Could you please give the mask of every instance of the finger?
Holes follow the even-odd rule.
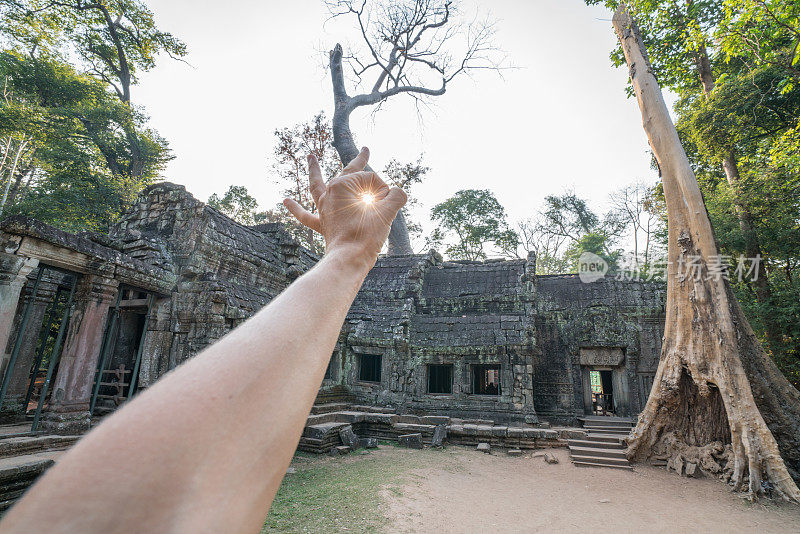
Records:
[[[321,233],[321,223],[318,215],[312,214],[305,209],[298,203],[292,199],[286,198],[283,202],[284,205],[300,223],[309,228],[320,233]]]
[[[321,169],[318,161],[314,155],[309,154],[307,160],[308,160],[309,174],[309,189],[313,199],[314,199],[315,203],[319,203],[319,199],[325,191],[326,187],[323,179]]]
[[[392,187],[381,202],[381,206],[384,206],[391,211],[392,214],[396,214],[407,202],[407,194],[401,189],[397,187]]]
[[[370,153],[368,147],[363,147],[360,153],[343,169],[342,174],[347,174],[356,172],[363,171],[366,166],[368,162]]]

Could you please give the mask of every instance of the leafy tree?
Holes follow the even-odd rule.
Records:
[[[583,235],[578,239],[572,242],[567,248],[564,255],[563,260],[569,271],[574,273],[579,271],[579,260],[582,254],[588,252],[596,255],[602,258],[608,264],[611,271],[616,270],[619,266],[619,261],[622,255],[622,250],[612,250],[608,243],[609,237],[602,233],[594,232],[590,232]]]
[[[241,224],[246,225],[254,225],[259,218],[256,212],[258,204],[255,198],[250,195],[246,187],[231,185],[224,195],[220,196],[215,193],[209,197],[207,204]]]
[[[28,174],[10,177],[8,203],[19,203],[23,197],[34,204],[28,213],[46,217],[49,222],[74,229],[90,228],[99,229],[108,224],[110,217],[99,214],[100,204],[94,205],[92,215],[81,209],[59,209],[60,196],[75,198],[88,197],[94,202],[110,201],[105,212],[117,211],[124,202],[156,178],[170,156],[166,141],[148,127],[146,114],[132,103],[131,89],[137,82],[137,74],[152,68],[159,53],[181,58],[186,52],[186,46],[171,35],[158,29],[151,13],[143,3],[135,0],[90,1],[0,0],[0,22],[3,42],[7,48],[3,64],[4,78],[17,106],[4,106],[7,139],[29,139],[28,159],[18,168]],[[19,121],[13,135],[7,131],[15,122],[10,118],[21,106],[40,115],[46,110],[52,126],[57,115],[61,120],[60,127],[72,127],[71,135],[46,135],[43,142],[34,122],[27,122],[28,130]],[[67,142],[75,144],[84,157],[69,159]],[[86,180],[98,184],[99,195],[85,190]],[[31,184],[27,194],[19,196],[21,184]],[[60,105],[65,98],[70,107]],[[44,153],[47,161],[37,160]],[[48,195],[53,200],[48,207]]]
[[[108,92],[104,84],[90,76],[82,74],[58,58],[34,57],[11,51],[0,52],[0,77],[4,90],[3,104],[0,108],[0,146],[6,157],[0,156],[0,180],[5,198],[4,214],[24,213],[69,231],[104,230],[145,184],[154,180],[170,156],[165,150],[166,143],[154,132],[146,129],[142,115],[131,116],[129,108]],[[131,119],[139,132],[143,170],[141,178],[133,181],[109,167],[106,154],[113,154],[117,162],[129,159],[128,141],[122,130],[122,124],[130,124]],[[16,157],[24,143],[25,149]]]
[[[513,255],[519,243],[517,233],[508,228],[505,211],[490,190],[471,190],[459,190],[453,197],[435,206],[431,212],[431,218],[440,225],[434,232],[433,239],[439,243],[452,238],[445,251],[447,255],[455,259],[477,260],[487,258],[487,247],[492,245],[505,255]]]

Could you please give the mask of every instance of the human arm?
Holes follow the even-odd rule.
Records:
[[[325,236],[327,253],[319,263],[248,321],[178,368],[114,414],[75,445],[9,512],[0,526],[4,533],[43,530],[51,532],[258,532],[294,452],[349,306],[387,238],[391,221],[407,199],[401,189],[390,189],[373,173],[363,171],[369,152],[365,149],[341,174],[325,185],[317,161],[309,158],[311,192],[319,207],[318,214],[310,214],[291,201],[284,202],[300,221]],[[361,202],[361,194],[368,191],[376,196],[373,205]]]

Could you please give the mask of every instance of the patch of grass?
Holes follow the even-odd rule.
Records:
[[[388,521],[381,510],[380,490],[397,482],[402,471],[397,463],[374,454],[353,454],[343,458],[323,458],[297,466],[297,471],[286,476],[277,494],[263,529],[261,533],[284,532],[339,532],[343,531],[363,533],[381,532]]]
[[[391,530],[388,520],[384,514],[385,506],[382,495],[402,496],[404,484],[416,477],[413,470],[433,468],[449,470],[457,468],[453,456],[459,452],[433,449],[414,450],[397,447],[392,441],[377,450],[361,450],[342,457],[332,457],[304,454],[296,456],[292,464],[296,471],[286,476],[277,494],[261,533],[291,532],[328,533],[334,532],[371,533]]]

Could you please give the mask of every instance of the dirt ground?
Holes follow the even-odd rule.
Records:
[[[713,478],[686,479],[659,468],[637,465],[634,472],[599,468],[584,468],[572,466],[567,449],[551,450],[561,462],[552,466],[528,453],[522,457],[510,457],[500,450],[487,455],[465,447],[449,447],[443,450],[410,450],[384,443],[378,450],[361,451],[339,458],[301,454],[294,458],[262,532],[416,532],[420,533],[531,532],[746,532],[769,533],[800,532],[800,506],[768,502],[752,504],[731,493],[723,483]]]
[[[392,532],[685,532],[800,532],[800,505],[751,504],[730,493],[725,485],[714,479],[685,479],[659,468],[637,466],[634,472],[611,469],[576,467],[571,464],[567,450],[554,450],[561,463],[548,465],[540,458],[511,458],[502,453],[491,455],[461,449],[439,468],[435,465],[413,470],[400,491],[384,492]]]

